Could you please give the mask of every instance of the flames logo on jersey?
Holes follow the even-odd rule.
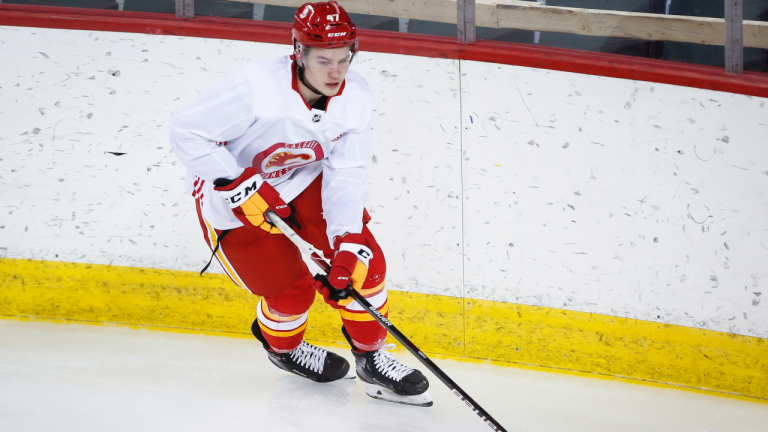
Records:
[[[267,170],[273,167],[283,167],[303,162],[304,161],[310,161],[314,158],[312,155],[304,153],[294,154],[289,151],[285,151],[277,153],[271,155],[265,165],[265,169]]]
[[[310,140],[293,144],[277,143],[258,153],[253,158],[252,165],[265,180],[276,179],[282,177],[295,169],[314,163],[321,161],[325,156],[322,147],[319,142],[315,140]]]

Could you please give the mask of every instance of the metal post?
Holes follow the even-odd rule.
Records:
[[[398,18],[399,30],[399,32],[406,33],[408,33],[409,23],[409,19],[407,18]]]
[[[540,31],[535,31],[534,34],[534,39],[533,43],[535,44],[539,44],[540,38]],[[543,6],[546,6],[546,0],[536,0],[537,3]]]
[[[178,18],[194,18],[194,0],[175,0],[176,16]]]
[[[265,8],[266,4],[258,4],[254,3],[253,6],[252,15],[252,19],[262,21],[264,18]]]
[[[124,4],[125,0],[116,0],[116,1],[118,5],[118,9],[119,11],[123,11],[124,9]],[[0,0],[0,4],[2,1],[3,0]]]
[[[475,13],[475,0],[457,0],[457,19],[458,41],[465,44],[470,43],[474,43],[476,40]]]
[[[731,73],[739,74],[743,73],[743,0],[725,0],[725,17],[726,31],[725,54],[725,66],[726,72]]]
[[[669,15],[671,10],[672,0],[648,0],[648,13],[657,14]],[[662,59],[663,57],[665,45],[665,41],[659,40],[650,40],[645,44],[647,48],[646,54],[651,58],[656,59]]]

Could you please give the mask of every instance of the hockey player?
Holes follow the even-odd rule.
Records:
[[[366,384],[366,391],[371,397],[427,407],[433,403],[426,392],[429,383],[421,372],[401,364],[385,347],[386,330],[352,299],[338,300],[339,291],[350,284],[386,316],[389,308],[385,283],[386,266],[384,256],[367,224],[370,218],[364,208],[368,195],[368,167],[373,96],[365,80],[349,67],[359,49],[355,26],[338,2],[308,3],[298,8],[293,26],[293,55],[249,64],[233,73],[173,115],[170,126],[170,143],[187,169],[186,190],[195,197],[198,217],[207,244],[233,282],[261,297],[251,331],[267,351],[268,358],[280,368],[318,382],[328,382],[347,377],[350,365],[343,357],[302,341],[315,291],[321,292],[326,302],[340,311],[343,333],[353,349],[357,374]],[[266,221],[265,212],[270,209],[289,222],[299,235],[324,253],[333,265],[327,277],[314,280],[294,244]]]

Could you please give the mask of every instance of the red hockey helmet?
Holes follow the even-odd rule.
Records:
[[[298,8],[296,13],[292,31],[295,55],[302,57],[305,47],[336,48],[350,46],[353,54],[357,52],[358,46],[356,27],[344,9],[335,1],[315,3],[307,3]]]

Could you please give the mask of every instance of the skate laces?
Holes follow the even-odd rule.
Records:
[[[386,376],[397,381],[402,381],[400,380],[414,369],[402,364],[397,360],[394,357],[389,351],[395,348],[395,344],[388,344],[383,347],[375,352],[374,352],[373,357],[376,368]]]
[[[300,345],[290,353],[291,358],[299,365],[306,367],[311,370],[318,373],[323,373],[324,361],[328,353],[327,351],[321,348],[313,346],[303,341],[302,341]]]

